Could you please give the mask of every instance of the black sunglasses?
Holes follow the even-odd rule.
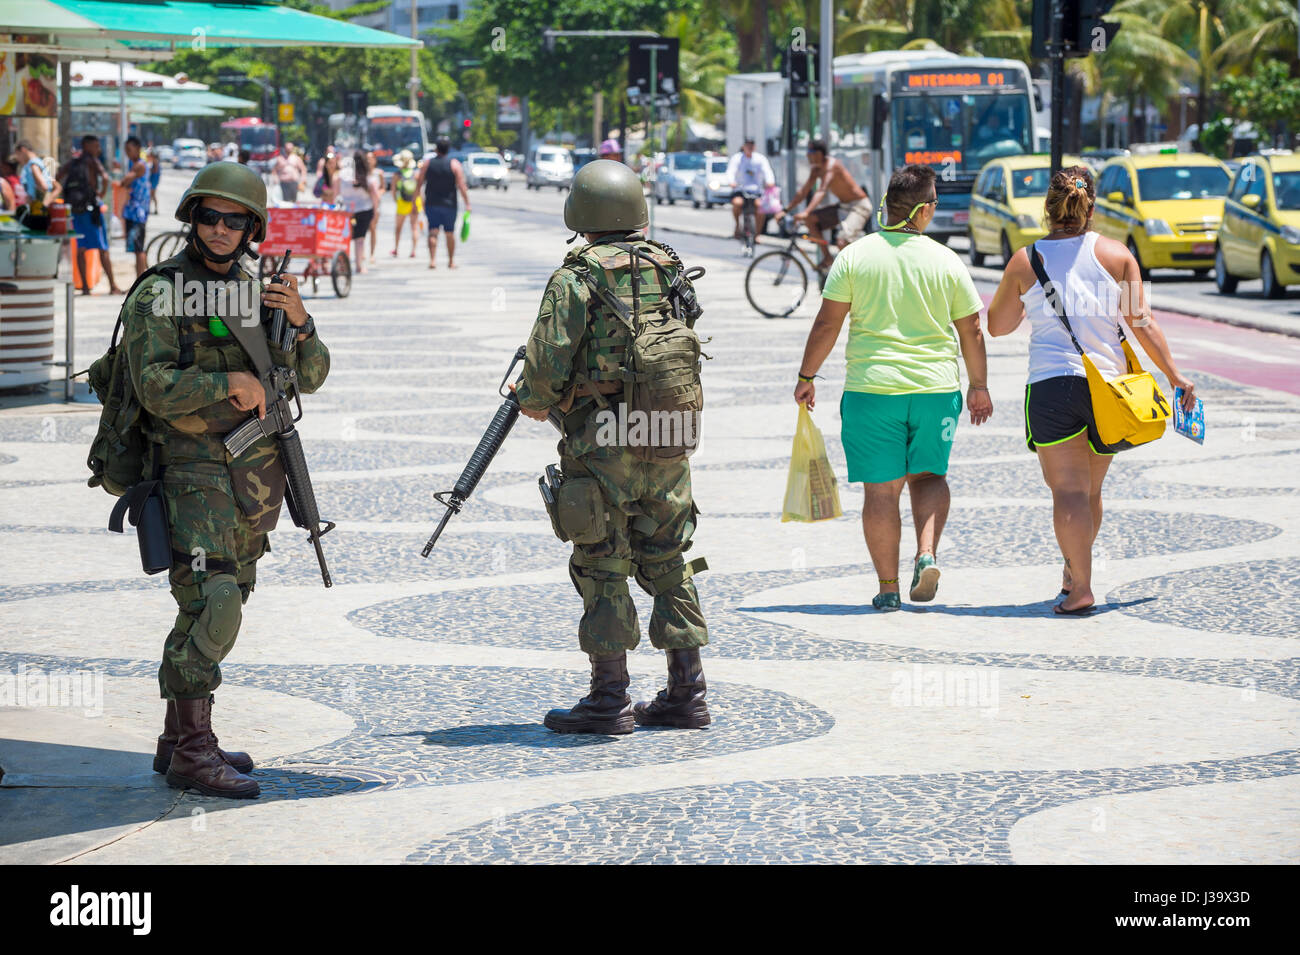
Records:
[[[207,207],[198,207],[194,214],[195,223],[207,226],[214,226],[219,222],[224,222],[225,226],[232,231],[241,232],[247,228],[252,218],[249,213],[223,213]]]

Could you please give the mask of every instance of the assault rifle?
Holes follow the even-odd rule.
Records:
[[[295,370],[272,364],[266,338],[260,322],[252,329],[235,322],[230,329],[253,360],[266,394],[266,411],[264,419],[254,415],[224,437],[225,448],[236,458],[263,437],[274,437],[278,445],[287,483],[285,499],[293,523],[307,532],[315,550],[325,588],[333,585],[319,538],[336,527],[335,523],[321,521],[300,438],[294,423],[303,417]],[[270,331],[283,352],[292,347],[299,329],[287,321],[282,309],[275,309],[269,315]],[[271,281],[277,280],[287,265],[291,253],[287,250]],[[289,402],[290,395],[298,408],[295,416]]]
[[[520,408],[516,393],[506,390],[506,383],[517,364],[525,358],[526,346],[519,346],[498,388],[498,393],[505,399],[492,419],[452,490],[436,492],[433,497],[447,508],[433,533],[421,552],[423,557],[428,557],[453,514],[458,513],[474,490],[511,431],[520,413]],[[558,411],[552,410],[550,420],[562,433],[562,428]]]

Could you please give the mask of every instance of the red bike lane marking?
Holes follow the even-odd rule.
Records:
[[[1152,309],[1153,314],[1164,333],[1180,370],[1187,374],[1200,370],[1242,384],[1273,389],[1300,396],[1300,338],[1235,326],[1161,309]],[[1023,322],[1016,334],[1028,335],[1028,322]],[[993,297],[989,294],[981,294],[986,308]]]

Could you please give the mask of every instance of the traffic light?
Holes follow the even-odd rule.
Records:
[[[1103,22],[1102,17],[1114,6],[1115,0],[1058,0],[1062,17],[1061,36],[1065,57],[1080,57],[1106,50],[1120,28],[1118,23]],[[1048,56],[1051,33],[1053,0],[1034,0],[1032,14],[1031,57],[1044,58]]]
[[[1077,55],[1105,51],[1120,28],[1119,23],[1105,22],[1101,19],[1114,4],[1116,0],[1077,0],[1078,9],[1077,46],[1083,51]]]
[[[786,50],[782,65],[782,74],[790,80],[789,94],[791,99],[805,99],[809,98],[811,88],[815,85],[816,79],[811,73],[811,66],[809,53],[805,50],[797,50],[790,48]]]

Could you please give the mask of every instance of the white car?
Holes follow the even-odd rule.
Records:
[[[697,172],[690,188],[690,197],[695,208],[710,208],[714,205],[728,203],[734,190],[726,175],[729,160],[725,157],[708,157],[703,170]]]
[[[691,152],[674,152],[668,154],[658,168],[655,180],[654,195],[656,203],[667,201],[671,206],[678,198],[685,199],[690,197],[691,187],[697,173],[704,169],[707,161],[703,154]]]
[[[574,165],[571,155],[566,148],[555,146],[539,146],[534,148],[531,159],[525,167],[526,188],[539,190],[545,186],[553,186],[562,192],[570,187],[574,173]]]
[[[175,152],[174,168],[181,169],[197,169],[202,168],[208,163],[206,147],[196,146],[183,146]]]
[[[471,188],[493,186],[504,191],[509,187],[508,167],[499,154],[479,152],[469,154],[463,162],[467,186]]]

